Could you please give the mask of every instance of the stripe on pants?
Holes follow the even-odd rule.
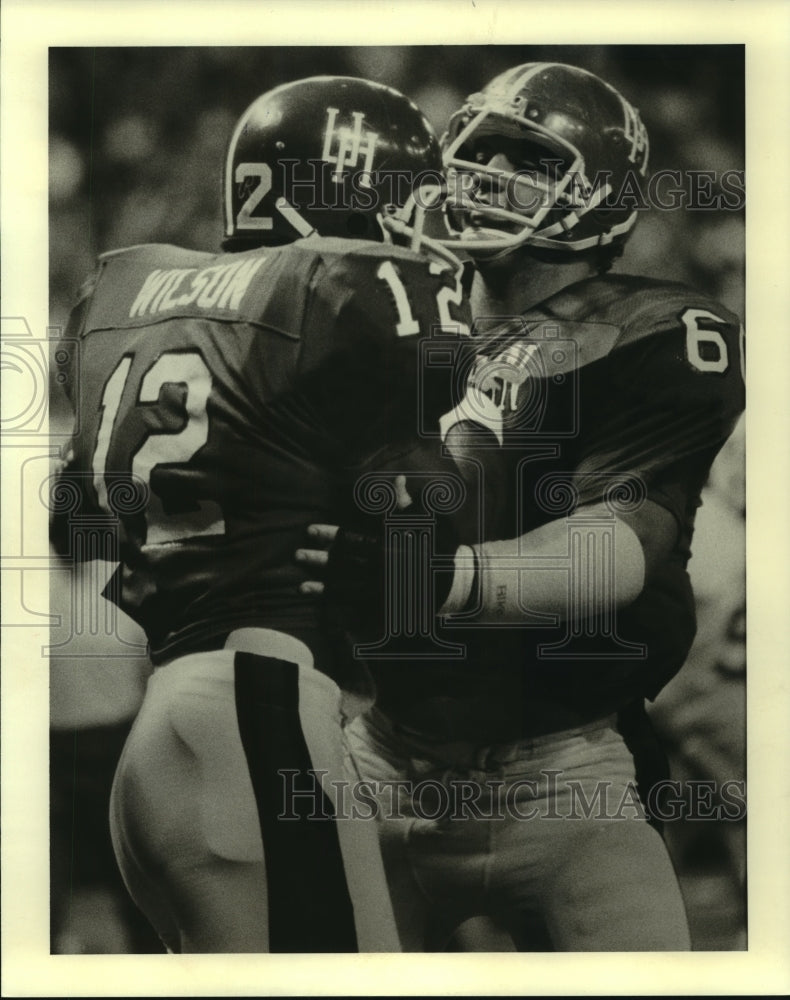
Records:
[[[235,657],[235,693],[240,732],[255,795],[263,842],[267,879],[270,952],[357,952],[358,948],[353,909],[341,853],[334,807],[311,772],[330,769],[331,762],[311,761],[299,714],[299,668],[293,663],[238,651]],[[284,796],[287,786],[310,793]]]

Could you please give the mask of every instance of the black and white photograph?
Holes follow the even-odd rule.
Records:
[[[4,791],[4,928],[9,890],[38,903],[16,926],[16,958],[27,926],[43,962],[98,962],[91,996],[122,989],[119,957],[156,971],[147,988],[212,955],[218,985],[245,968],[238,994],[311,993],[297,977],[313,963],[343,959],[343,979],[322,979],[316,994],[346,992],[355,969],[383,970],[368,992],[578,992],[565,963],[606,960],[581,992],[635,992],[626,979],[648,958],[670,993],[748,983],[753,993],[790,981],[786,944],[760,985],[738,971],[779,945],[787,923],[787,863],[775,835],[788,803],[765,809],[766,786],[786,778],[776,723],[788,713],[779,619],[787,573],[769,581],[781,540],[757,537],[781,503],[787,420],[769,401],[782,387],[770,360],[776,317],[753,221],[773,233],[776,219],[752,206],[757,34],[701,33],[569,30],[557,3],[550,31],[543,4],[435,4],[433,15],[463,7],[463,31],[329,30],[330,4],[300,4],[290,29],[254,24],[256,5],[239,3],[246,37],[169,17],[166,31],[79,30],[85,16],[35,49],[36,158],[46,169],[11,208],[4,184],[4,263],[22,238],[41,236],[33,291],[14,300],[18,263],[4,264],[2,328]],[[210,981],[183,978],[158,995],[203,995]],[[779,115],[771,157],[786,163],[788,121]],[[767,509],[764,483],[766,452],[776,472]],[[456,980],[419,978],[432,961]],[[16,220],[35,201],[34,234]],[[373,6],[338,4],[347,20]],[[9,996],[31,995],[17,972]]]

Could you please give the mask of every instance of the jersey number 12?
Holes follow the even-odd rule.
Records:
[[[129,468],[117,472],[131,473],[133,479],[144,484],[148,491],[145,518],[147,527],[146,544],[169,543],[192,537],[224,534],[225,526],[219,506],[215,501],[192,501],[189,509],[170,513],[165,510],[161,500],[150,487],[151,474],[158,465],[185,465],[207,443],[209,429],[207,403],[212,386],[212,375],[201,354],[195,351],[164,352],[141,376],[135,406],[157,406],[163,388],[168,385],[184,386],[183,411],[175,426],[149,433],[131,455]],[[100,415],[93,461],[93,482],[100,508],[110,514],[116,513],[109,501],[106,464],[123,397],[134,358],[126,354],[119,362],[105,385],[100,406]]]

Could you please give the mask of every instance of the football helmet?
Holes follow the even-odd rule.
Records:
[[[414,248],[430,242],[421,233],[424,210],[442,204],[443,180],[440,146],[435,132],[415,104],[393,88],[355,77],[319,76],[284,84],[258,97],[242,115],[229,142],[223,174],[224,249],[241,250],[262,245],[280,245],[311,234],[389,241],[396,235],[409,240]],[[434,248],[444,258],[453,257],[437,244]]]
[[[479,93],[473,94],[452,118],[441,143],[447,176],[446,224],[453,239],[447,244],[493,260],[523,245],[563,251],[582,251],[601,246],[624,243],[637,220],[637,204],[641,204],[640,179],[646,175],[649,149],[647,133],[636,109],[609,85],[588,71],[565,64],[526,63],[497,76]]]

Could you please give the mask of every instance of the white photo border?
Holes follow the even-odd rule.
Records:
[[[790,158],[790,7],[781,0],[668,0],[646,3],[570,0],[430,0],[373,3],[317,0],[210,0],[101,0],[3,0],[2,15],[2,317],[24,317],[35,338],[45,338],[48,325],[47,246],[48,49],[52,46],[363,44],[745,44],[747,104],[747,317],[750,330],[747,429],[747,598],[748,602],[749,950],[743,953],[530,955],[310,956],[52,956],[49,943],[48,800],[48,669],[41,653],[47,627],[2,630],[2,996],[423,995],[765,994],[790,992],[790,888],[787,841],[790,826],[787,632],[789,588],[787,499],[790,495],[788,395],[790,352],[788,285],[790,211],[786,171]],[[3,487],[3,553],[14,552],[20,521],[19,498]],[[32,607],[47,607],[47,579],[42,572],[39,593],[27,594]],[[15,595],[3,593],[4,618]]]

